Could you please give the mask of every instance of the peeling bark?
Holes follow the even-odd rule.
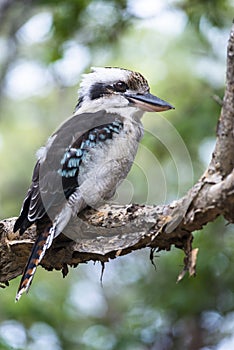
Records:
[[[168,205],[154,206],[132,204],[124,206],[105,205],[97,210],[91,209],[86,209],[66,227],[66,235],[59,235],[40,264],[47,270],[61,270],[64,277],[68,272],[68,265],[76,266],[80,263],[92,260],[104,263],[121,255],[129,254],[134,250],[149,247],[154,250],[170,250],[172,245],[184,250],[185,254],[183,270],[178,277],[178,281],[182,279],[187,270],[191,276],[196,273],[196,257],[199,249],[192,249],[192,232],[200,229],[209,222],[213,221],[216,217],[221,215],[230,222],[234,222],[234,158],[233,154],[234,146],[234,24],[231,30],[227,52],[227,65],[226,88],[220,117],[217,127],[217,140],[210,164],[201,178],[188,192],[184,197]],[[21,274],[28,258],[36,236],[35,227],[31,227],[21,236],[13,232],[15,218],[11,218],[0,221],[0,283],[8,285],[8,281]]]

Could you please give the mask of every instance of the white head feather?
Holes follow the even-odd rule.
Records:
[[[129,106],[129,101],[121,94],[115,93],[107,95],[102,96],[96,99],[91,99],[91,95],[92,89],[96,84],[101,84],[112,85],[115,83],[120,81],[125,83],[129,87],[127,92],[145,92],[149,88],[147,82],[141,74],[126,69],[109,67],[91,67],[91,73],[83,74],[81,83],[78,92],[79,96],[79,100],[78,109],[76,109],[76,113],[81,113],[87,111],[96,111],[102,109],[108,109],[125,107],[125,108]],[[132,109],[132,108],[137,109],[133,107],[128,107]]]

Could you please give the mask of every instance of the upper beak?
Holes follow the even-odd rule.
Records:
[[[135,105],[145,111],[152,112],[159,112],[164,111],[175,108],[172,105],[165,101],[155,96],[150,93],[146,93],[144,94],[124,94],[127,99]]]

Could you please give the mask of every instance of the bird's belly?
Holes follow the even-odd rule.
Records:
[[[79,188],[81,194],[87,205],[94,206],[99,205],[108,198],[114,195],[116,188],[127,175],[132,165],[137,151],[139,139],[136,139],[136,135],[128,134],[123,130],[121,133],[117,135],[111,140],[107,140],[101,144],[97,145],[97,147],[91,149],[82,160],[82,165],[80,166],[78,178]]]

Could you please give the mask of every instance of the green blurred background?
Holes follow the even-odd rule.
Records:
[[[234,6],[232,0],[134,0],[56,0],[21,1],[13,0],[0,1],[0,218],[18,216],[21,204],[30,182],[36,151],[59,124],[71,114],[77,99],[76,92],[81,74],[90,70],[90,66],[120,66],[141,72],[149,81],[152,92],[175,106],[176,110],[160,114],[146,114],[143,119],[146,131],[133,169],[115,197],[115,201],[122,203],[133,202],[153,204],[166,203],[179,197],[200,177],[208,164],[215,141],[215,130],[220,111],[218,100],[223,98],[225,78],[225,65],[226,47],[234,13]],[[177,249],[155,254],[156,272],[150,262],[147,249],[117,259],[106,265],[102,288],[100,281],[101,265],[90,263],[71,270],[64,281],[60,272],[47,272],[39,267],[29,294],[15,304],[14,299],[19,279],[13,280],[8,288],[0,290],[0,349],[95,350],[165,350],[176,349],[229,350],[234,348],[234,257],[233,228],[220,219],[194,234],[194,247],[199,247],[196,278],[185,277],[178,285],[175,279],[182,268],[183,253]]]

